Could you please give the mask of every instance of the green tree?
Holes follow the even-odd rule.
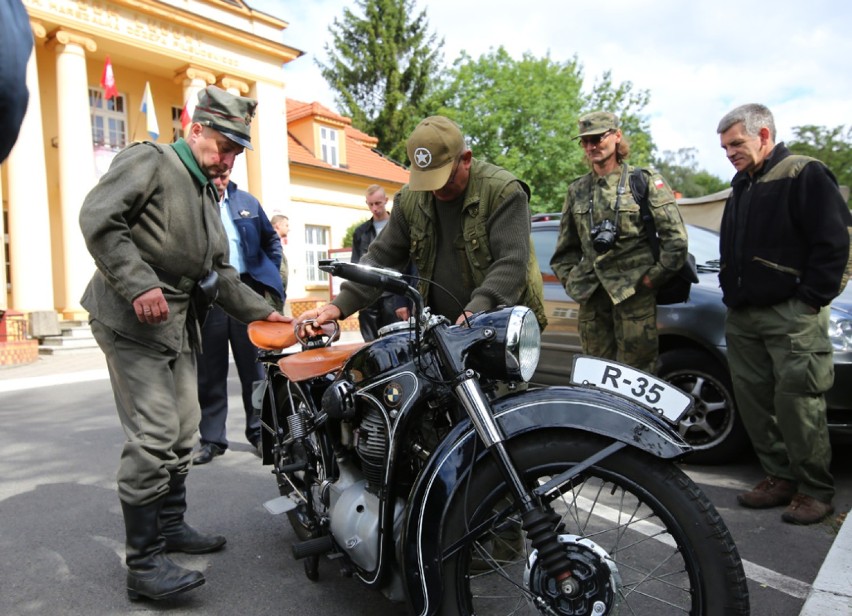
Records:
[[[329,30],[334,40],[323,47],[329,59],[328,65],[317,61],[323,77],[335,92],[340,112],[352,118],[354,127],[378,138],[378,149],[398,162],[406,159],[405,140],[419,120],[426,115],[424,107],[435,79],[441,71],[443,39],[439,41],[434,33],[429,34],[426,10],[416,13],[414,0],[356,0],[355,5],[363,14],[359,15],[345,7],[342,20],[335,18]]]
[[[825,127],[812,125],[794,127],[794,138],[787,143],[792,152],[810,156],[821,160],[837,177],[839,184],[848,187],[852,187],[852,125],[848,128],[842,125],[831,129]]]
[[[584,96],[582,68],[575,57],[569,61],[559,63],[548,56],[538,58],[527,52],[517,61],[502,46],[474,59],[464,52],[444,77],[443,87],[436,95],[436,111],[456,121],[461,127],[475,156],[506,168],[528,183],[532,190],[531,208],[535,212],[560,211],[569,183],[589,170],[576,139],[578,117],[587,111],[603,109],[618,113],[623,118],[627,134],[636,141],[647,144],[639,149],[649,150],[651,142],[638,115],[647,100],[646,93],[634,94],[629,83],[613,89],[608,73],[591,96]]]
[[[718,192],[728,187],[730,183],[703,170],[699,170],[697,165],[695,148],[683,148],[676,152],[668,151],[663,152],[662,156],[653,160],[652,165],[665,179],[673,190],[685,197],[699,197]]]
[[[358,226],[371,219],[369,217],[362,220],[358,221],[350,225],[347,229],[342,240],[342,247],[349,248],[353,246],[354,233]]]

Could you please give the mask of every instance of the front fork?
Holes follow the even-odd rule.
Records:
[[[578,583],[571,573],[568,561],[565,557],[565,549],[558,541],[560,517],[551,509],[544,507],[526,487],[505,445],[505,438],[502,430],[492,414],[490,405],[477,380],[475,372],[469,369],[464,371],[454,388],[461,403],[467,412],[480,439],[494,457],[507,484],[510,488],[519,507],[523,521],[522,526],[534,549],[538,551],[539,561],[547,572],[556,580],[564,594],[572,596],[579,591]]]

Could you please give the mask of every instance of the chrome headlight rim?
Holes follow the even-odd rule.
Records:
[[[530,308],[523,306],[514,306],[507,323],[506,340],[506,349],[507,373],[525,382],[530,382],[539,362],[541,345],[541,332],[535,314]]]

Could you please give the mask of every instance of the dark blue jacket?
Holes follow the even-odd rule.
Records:
[[[229,211],[240,236],[246,273],[254,280],[282,299],[286,299],[279,271],[282,258],[282,249],[280,240],[256,198],[249,193],[238,189],[232,180],[227,186]]]
[[[0,162],[5,160],[16,141],[27,106],[29,94],[26,85],[26,67],[33,45],[33,37],[28,15],[20,0],[0,0]]]

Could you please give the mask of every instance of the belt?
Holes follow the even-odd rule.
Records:
[[[196,285],[196,281],[187,277],[176,275],[149,264],[150,266],[161,281],[190,295]]]

